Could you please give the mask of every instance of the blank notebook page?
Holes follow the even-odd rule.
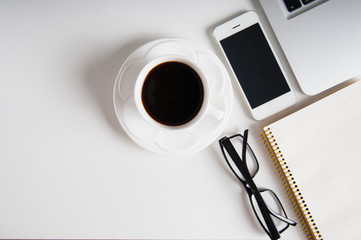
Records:
[[[361,132],[361,82],[357,82],[337,92],[290,115],[267,126],[263,129],[270,129],[304,199],[321,234],[324,239],[358,239],[361,235]]]

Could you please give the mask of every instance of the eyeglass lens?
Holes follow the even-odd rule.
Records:
[[[289,224],[294,225],[295,225],[293,221],[289,220],[285,211],[280,201],[274,192],[268,189],[259,189],[259,191],[267,206],[268,210],[269,211],[273,221],[279,233],[281,233],[287,229],[289,225]],[[252,206],[257,218],[266,232],[270,235],[270,232],[264,219],[262,214],[261,213],[260,207],[257,202],[254,195],[250,195],[250,199]]]

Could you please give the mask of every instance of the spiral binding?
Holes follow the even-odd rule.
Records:
[[[265,128],[261,136],[264,143],[271,157],[275,167],[289,198],[294,209],[299,219],[305,233],[308,239],[323,240],[319,230],[303,197],[290,170],[274,137],[270,128]]]

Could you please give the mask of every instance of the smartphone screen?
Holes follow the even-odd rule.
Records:
[[[290,91],[288,84],[285,78],[262,30],[259,24],[257,23],[220,41],[220,43],[241,86],[252,109],[257,107]]]

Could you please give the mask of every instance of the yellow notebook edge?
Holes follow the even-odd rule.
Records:
[[[277,172],[280,178],[289,198],[294,209],[298,217],[307,238],[317,240],[323,240],[322,236],[313,218],[305,200],[293,176],[291,171],[288,166],[286,161],[282,154],[282,152],[279,148],[276,140],[270,128],[268,127],[264,127],[262,132],[261,137],[266,148],[270,155]]]

